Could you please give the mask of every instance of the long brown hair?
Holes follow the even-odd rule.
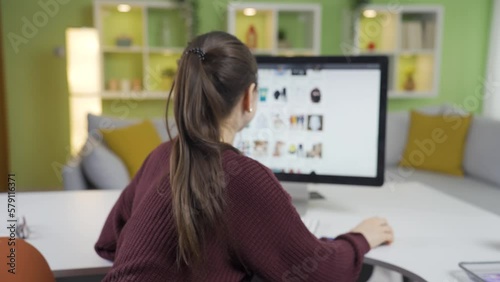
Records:
[[[172,204],[178,237],[178,263],[190,264],[198,262],[202,259],[202,246],[207,233],[216,231],[222,219],[225,206],[224,195],[225,184],[222,163],[222,152],[226,149],[235,149],[231,146],[221,142],[221,122],[229,115],[248,87],[257,80],[257,67],[255,59],[248,48],[237,38],[224,32],[212,32],[196,37],[187,47],[180,61],[173,91],[174,113],[178,136],[172,140],[172,146],[170,164],[170,181],[172,192]]]

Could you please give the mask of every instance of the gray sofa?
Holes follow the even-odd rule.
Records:
[[[463,162],[465,177],[457,177],[444,174],[412,169],[404,169],[397,166],[403,153],[407,142],[407,134],[409,129],[410,117],[408,112],[388,113],[386,136],[386,183],[403,182],[420,182],[444,193],[500,215],[500,122],[474,115],[467,137]],[[465,114],[448,105],[420,109],[419,111],[429,114]]]
[[[111,129],[125,127],[140,122],[140,119],[124,119],[113,117],[100,116],[88,114],[88,137],[87,141],[79,154],[75,156],[63,167],[62,171],[63,185],[65,190],[102,189],[124,189],[130,180],[128,172],[123,162],[108,148],[103,140],[100,129]],[[166,124],[164,118],[156,118],[151,120],[154,125],[162,142],[167,141],[169,137],[166,128]],[[174,123],[170,121],[169,126],[171,130],[171,134],[176,135]]]
[[[468,134],[463,165],[466,177],[457,177],[436,173],[414,170],[402,169],[397,166],[406,145],[410,119],[409,112],[390,112],[388,116],[387,124],[386,163],[386,182],[390,184],[396,182],[420,182],[449,195],[461,199],[479,207],[500,215],[500,122],[481,117],[474,117]],[[99,133],[99,128],[118,128],[138,122],[140,120],[123,120],[114,118],[89,115],[89,139],[81,154],[68,163],[64,168],[62,173],[65,190],[73,190],[93,188],[106,189],[123,189],[130,180],[123,164],[104,144]],[[450,111],[450,106],[445,105],[426,108],[418,110],[430,114],[442,114]],[[154,119],[154,123],[163,142],[168,139],[165,123],[163,119]],[[168,124],[174,131],[173,124]]]

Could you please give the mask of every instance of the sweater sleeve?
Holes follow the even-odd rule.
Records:
[[[136,187],[144,169],[148,157],[144,162],[140,170],[136,174],[132,181],[129,184],[122,192],[109,214],[105,222],[100,235],[94,247],[97,254],[103,258],[114,261],[117,246],[117,242],[121,232],[131,215],[132,208]]]
[[[355,281],[359,274],[365,253],[371,248],[362,234],[350,233],[342,235],[333,240],[320,240],[308,231],[292,204],[290,198],[270,171],[263,167],[259,167],[260,173],[254,173],[246,171],[245,176],[241,177],[244,189],[230,192],[230,199],[231,213],[230,224],[233,248],[246,269],[250,270],[266,281],[334,281],[338,282],[347,281]]]

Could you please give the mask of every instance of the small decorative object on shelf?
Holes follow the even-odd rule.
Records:
[[[116,45],[120,47],[128,47],[132,46],[132,38],[124,35],[122,35],[116,39]]]
[[[246,35],[246,45],[251,49],[253,49],[257,48],[257,33],[255,28],[254,25],[250,25]]]
[[[371,43],[370,41],[367,47],[368,50],[371,51],[375,51],[376,47],[376,43],[372,41]]]
[[[415,90],[415,86],[414,73],[412,72],[408,72],[406,76],[406,80],[404,84],[404,90],[409,91],[413,91]]]
[[[118,80],[113,78],[108,81],[108,90],[113,91],[118,91],[119,89],[119,82]]]
[[[130,92],[131,88],[131,85],[130,80],[126,79],[122,79],[120,83],[121,85],[120,90],[124,92]]]
[[[163,70],[162,75],[162,84],[161,88],[165,90],[170,90],[171,87],[173,83],[176,73],[174,69],[170,68]]]
[[[405,69],[404,70],[404,75],[405,79],[402,88],[406,91],[413,91],[416,89],[415,74],[416,70],[415,67],[412,66]]]
[[[287,36],[285,31],[283,30],[279,30],[278,33],[278,48],[282,49],[286,49],[291,48],[291,44],[290,43],[287,39]]]
[[[137,91],[141,91],[142,89],[141,79],[137,79],[137,78],[132,81],[132,91],[137,92]]]

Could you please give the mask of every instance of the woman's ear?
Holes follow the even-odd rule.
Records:
[[[244,109],[242,109],[246,112],[253,112],[255,109],[257,98],[256,84],[252,83],[247,89],[245,92],[243,99],[243,103]]]

